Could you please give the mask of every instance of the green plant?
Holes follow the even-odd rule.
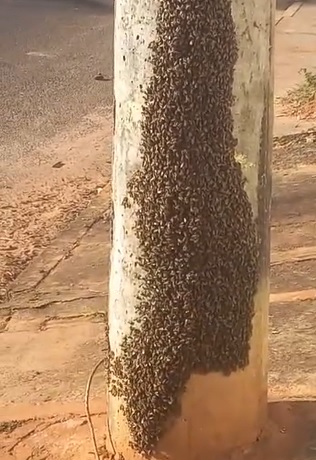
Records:
[[[305,68],[299,72],[304,76],[303,82],[299,84],[294,88],[288,91],[286,95],[281,100],[282,105],[286,107],[286,112],[289,113],[289,112],[293,115],[299,115],[310,114],[315,116],[316,90],[316,73],[309,71]]]

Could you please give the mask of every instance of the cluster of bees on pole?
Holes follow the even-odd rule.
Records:
[[[238,52],[230,0],[173,0],[161,2],[157,18],[157,36],[151,47],[152,78],[144,94],[141,149],[142,165],[130,181],[127,201],[133,200],[138,210],[135,231],[141,249],[137,264],[142,268],[135,320],[122,344],[121,354],[113,368],[116,394],[124,400],[124,412],[130,431],[133,448],[149,456],[155,449],[170,421],[179,414],[181,396],[192,373],[222,372],[227,375],[248,365],[255,292],[258,281],[258,240],[250,202],[244,188],[244,180],[240,165],[235,159],[236,142],[233,135],[233,81]]]

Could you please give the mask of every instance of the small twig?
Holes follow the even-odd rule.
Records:
[[[95,455],[96,460],[100,460],[96,438],[94,428],[92,422],[91,415],[89,407],[89,403],[91,384],[94,376],[100,366],[104,363],[105,363],[105,358],[102,358],[95,366],[92,371],[89,377],[86,388],[85,395],[85,408],[87,420],[89,427]]]

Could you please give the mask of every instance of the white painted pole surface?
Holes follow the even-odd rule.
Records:
[[[211,373],[191,376],[181,397],[181,413],[165,432],[155,447],[160,451],[151,458],[161,458],[161,453],[172,460],[205,460],[231,449],[252,443],[264,427],[267,401],[267,332],[269,241],[270,171],[272,84],[271,54],[273,17],[273,4],[264,0],[233,0],[232,10],[237,33],[238,57],[234,80],[235,104],[233,108],[235,133],[238,143],[236,155],[242,165],[246,180],[246,189],[259,230],[260,242],[260,270],[248,366],[227,376],[220,373]],[[109,338],[111,351],[116,357],[120,357],[122,340],[130,331],[130,321],[134,319],[139,289],[138,269],[135,262],[141,250],[134,231],[136,207],[132,200],[129,207],[124,204],[128,193],[127,185],[137,170],[142,167],[140,151],[142,128],[141,124],[145,93],[152,76],[149,44],[156,39],[157,13],[160,4],[159,0],[117,0],[115,7],[115,62],[114,85],[116,113],[115,124],[113,176],[113,192],[114,214],[109,307]],[[108,416],[112,442],[108,446],[109,451],[126,460],[143,459],[143,455],[130,445],[133,439],[123,410],[125,400],[110,393]],[[187,0],[183,5],[194,4],[196,0]]]

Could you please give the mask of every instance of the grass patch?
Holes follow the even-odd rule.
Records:
[[[13,420],[15,421],[1,422],[0,425],[0,433],[4,433],[8,434],[12,432],[19,427],[24,426],[22,425],[26,422],[24,421],[19,421]]]
[[[283,107],[283,113],[286,115],[296,116],[302,119],[316,119],[316,73],[309,71],[306,69],[301,69],[300,73],[303,74],[304,79],[302,83],[298,85],[293,89],[289,90],[286,95],[280,100]]]

